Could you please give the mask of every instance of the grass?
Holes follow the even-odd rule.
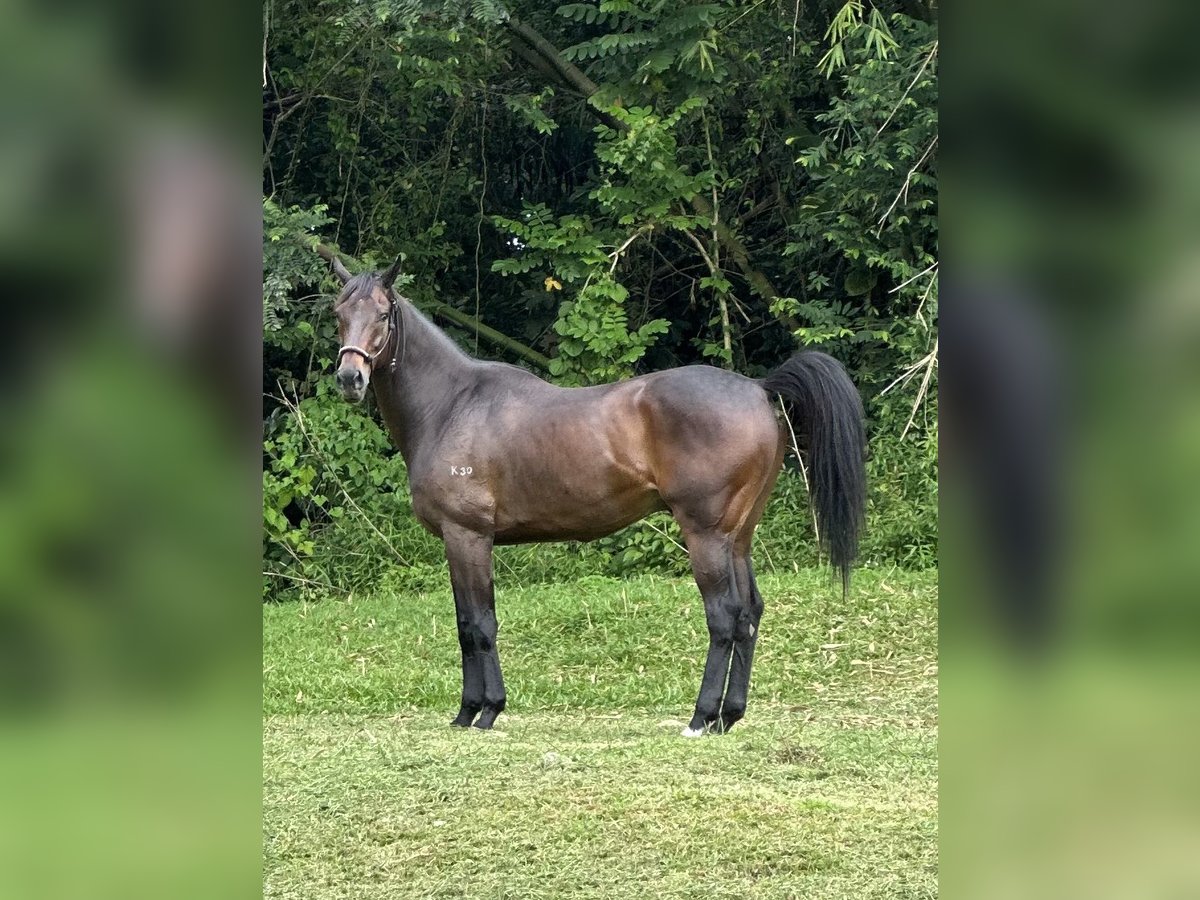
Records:
[[[660,579],[592,580],[503,591],[498,601],[509,708],[492,733],[449,729],[460,691],[457,641],[449,595],[344,598],[264,607],[264,776],[265,892],[268,897],[340,898],[783,897],[850,898],[935,897],[937,880],[936,573],[860,571],[845,603],[822,572],[760,578],[766,604],[747,718],[728,735],[688,741],[678,736],[695,700],[706,643],[702,605],[691,582]]]

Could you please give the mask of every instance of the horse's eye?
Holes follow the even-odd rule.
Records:
[[[381,321],[387,320],[389,318],[389,314],[387,313],[384,313],[380,314],[379,319]]]

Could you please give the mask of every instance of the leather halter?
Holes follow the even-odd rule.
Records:
[[[335,365],[340,365],[342,356],[347,353],[359,354],[373,369],[377,359],[386,349],[394,336],[400,330],[399,319],[399,305],[390,286],[388,292],[389,305],[388,322],[388,331],[379,349],[373,354],[355,345],[343,345],[339,350]],[[394,347],[390,364],[390,368],[394,370],[396,366],[396,359],[400,341],[397,340]]]

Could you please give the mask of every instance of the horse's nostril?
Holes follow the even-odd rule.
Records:
[[[344,369],[337,372],[336,379],[338,386],[344,390],[359,389],[363,387],[364,381],[362,373],[359,370],[353,369]]]

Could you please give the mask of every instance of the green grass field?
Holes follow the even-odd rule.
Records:
[[[508,706],[492,733],[448,728],[460,691],[458,649],[450,594],[358,597],[264,606],[264,882],[267,897],[332,898],[812,897],[821,899],[935,897],[937,889],[937,573],[864,570],[845,602],[822,571],[760,577],[765,605],[747,717],[729,735],[690,740],[679,737],[696,697],[707,642],[702,605],[692,582],[648,578],[502,589],[498,601]]]

